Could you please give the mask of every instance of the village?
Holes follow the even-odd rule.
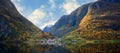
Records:
[[[39,41],[41,45],[61,45],[62,41],[62,39],[60,38],[41,38],[43,39],[39,39],[41,40]]]

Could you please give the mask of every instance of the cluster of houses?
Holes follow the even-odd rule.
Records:
[[[40,40],[40,44],[44,45],[48,44],[46,45],[50,45],[61,44],[61,40],[62,42],[61,38],[43,38]]]

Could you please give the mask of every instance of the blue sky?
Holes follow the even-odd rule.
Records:
[[[43,29],[45,26],[50,25],[54,25],[57,20],[60,19],[61,16],[64,15],[70,14],[70,13],[82,5],[90,2],[94,2],[96,0],[12,0],[12,1],[15,5],[17,9],[22,15],[33,23],[41,29]]]

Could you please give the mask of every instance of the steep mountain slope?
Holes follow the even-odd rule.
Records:
[[[109,2],[116,3],[120,3],[120,0],[97,0],[100,1]]]
[[[80,38],[93,39],[120,39],[120,6],[119,8],[120,4],[120,0],[100,0],[96,2],[95,2],[91,4],[90,3],[89,9],[87,14],[82,20],[79,25],[79,28],[78,28],[70,33],[68,34],[67,34],[66,38],[74,38],[72,37],[76,38]]]
[[[19,13],[16,9],[15,7],[10,0],[0,0],[0,41],[5,40],[25,40],[30,38],[31,37],[37,37],[35,36],[39,35],[43,36],[44,35],[42,31],[34,25],[29,21],[26,19],[21,15]]]
[[[47,26],[43,29],[43,32],[49,32],[51,29],[53,25],[49,26],[51,25]]]
[[[61,37],[65,35],[69,32],[70,32],[79,26],[79,23],[84,16],[86,15],[88,8],[89,4],[85,4],[87,5],[84,5],[80,7],[73,12],[69,15],[65,15],[60,18],[57,22],[58,23],[54,23],[56,24],[51,28],[50,33],[55,36]]]

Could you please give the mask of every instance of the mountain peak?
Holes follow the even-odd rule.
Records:
[[[51,29],[53,25],[50,25],[46,26],[43,30],[43,32],[49,32]]]

